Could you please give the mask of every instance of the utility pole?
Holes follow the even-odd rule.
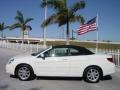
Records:
[[[72,41],[74,38],[73,33],[73,29],[72,32]]]
[[[70,39],[74,40],[75,39],[74,34],[75,32],[77,35],[77,31],[76,33],[73,29],[72,32],[72,38]]]
[[[62,39],[64,39],[64,28],[62,28]]]

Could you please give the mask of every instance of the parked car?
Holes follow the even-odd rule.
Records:
[[[83,47],[70,45],[61,45],[57,46],[53,46],[40,51],[36,53],[34,53],[30,55],[26,55],[18,56],[11,58],[8,62],[6,66],[6,72],[12,75],[13,75],[17,76],[20,80],[24,81],[29,80],[33,77],[36,76],[49,76],[68,77],[83,77],[84,80],[88,82],[94,83],[99,82],[100,79],[104,76],[112,74],[115,72],[115,64],[113,63],[112,56],[108,55],[99,55],[95,54],[87,49]]]

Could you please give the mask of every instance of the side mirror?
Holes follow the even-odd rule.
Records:
[[[41,55],[36,58],[43,58],[41,59],[45,60],[45,58],[44,54],[39,54]]]

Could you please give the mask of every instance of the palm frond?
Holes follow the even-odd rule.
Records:
[[[26,24],[31,21],[35,19],[32,18],[27,18],[24,23],[25,24]]]
[[[61,8],[65,8],[65,2],[64,1],[66,0],[47,0],[47,3],[46,0],[42,0],[40,5],[43,9],[46,5],[50,8],[53,8],[55,10],[60,10]]]
[[[57,22],[58,20],[58,25],[60,26],[65,25],[68,21],[69,23],[69,19],[72,17],[70,17],[71,15],[69,11],[66,10],[62,11],[57,14],[58,16],[57,20],[58,18]]]
[[[79,2],[77,2],[74,4],[73,5],[70,10],[73,14],[74,13],[79,10],[85,8],[85,2],[83,0]]]
[[[2,31],[10,27],[8,26],[6,26],[3,21],[1,24],[0,22],[0,31]]]
[[[4,30],[3,29],[3,23],[0,23],[0,31]]]
[[[17,16],[14,18],[17,19],[19,20],[19,18],[21,22],[24,22],[24,17],[22,13],[18,10],[17,12]]]
[[[17,17],[16,15],[15,20],[18,21],[9,27],[10,29],[11,30],[17,28],[21,28],[21,30],[25,30],[28,25],[26,25],[27,23],[33,20],[33,18],[29,18],[25,19],[23,15],[20,11],[17,11]]]
[[[21,24],[20,23],[16,23],[12,25],[8,28],[11,30],[15,29],[16,28],[20,28],[21,26]]]
[[[43,27],[47,26],[49,23],[49,25],[55,23],[56,23],[57,18],[56,20],[57,16],[56,14],[52,14],[54,15],[50,16],[47,20],[43,21],[44,22],[40,25]]]
[[[58,16],[58,21],[57,19],[58,26],[62,26],[62,25],[66,24],[68,19],[67,20],[67,15],[64,15],[64,13],[59,15]],[[66,13],[65,12],[65,14],[66,14]]]
[[[4,29],[6,29],[10,28],[10,26],[4,26]]]
[[[23,17],[22,19],[20,16],[17,16],[16,15],[15,20],[20,23],[24,23]]]
[[[51,15],[48,19],[43,22],[41,26],[44,27],[49,25],[52,24],[58,23],[58,26],[62,26],[62,25],[66,24],[67,20],[67,15],[66,11],[62,11],[56,14]]]
[[[28,25],[25,27],[30,29],[28,30],[32,30],[32,27]]]
[[[75,15],[71,18],[70,18],[69,22],[75,22],[76,21],[82,23],[80,24],[84,24],[85,21],[83,16],[81,15]]]

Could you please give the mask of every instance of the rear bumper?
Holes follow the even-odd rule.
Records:
[[[116,69],[115,64],[111,63],[109,66],[108,65],[106,69],[104,69],[103,74],[103,76],[114,74],[116,70],[114,69]]]

